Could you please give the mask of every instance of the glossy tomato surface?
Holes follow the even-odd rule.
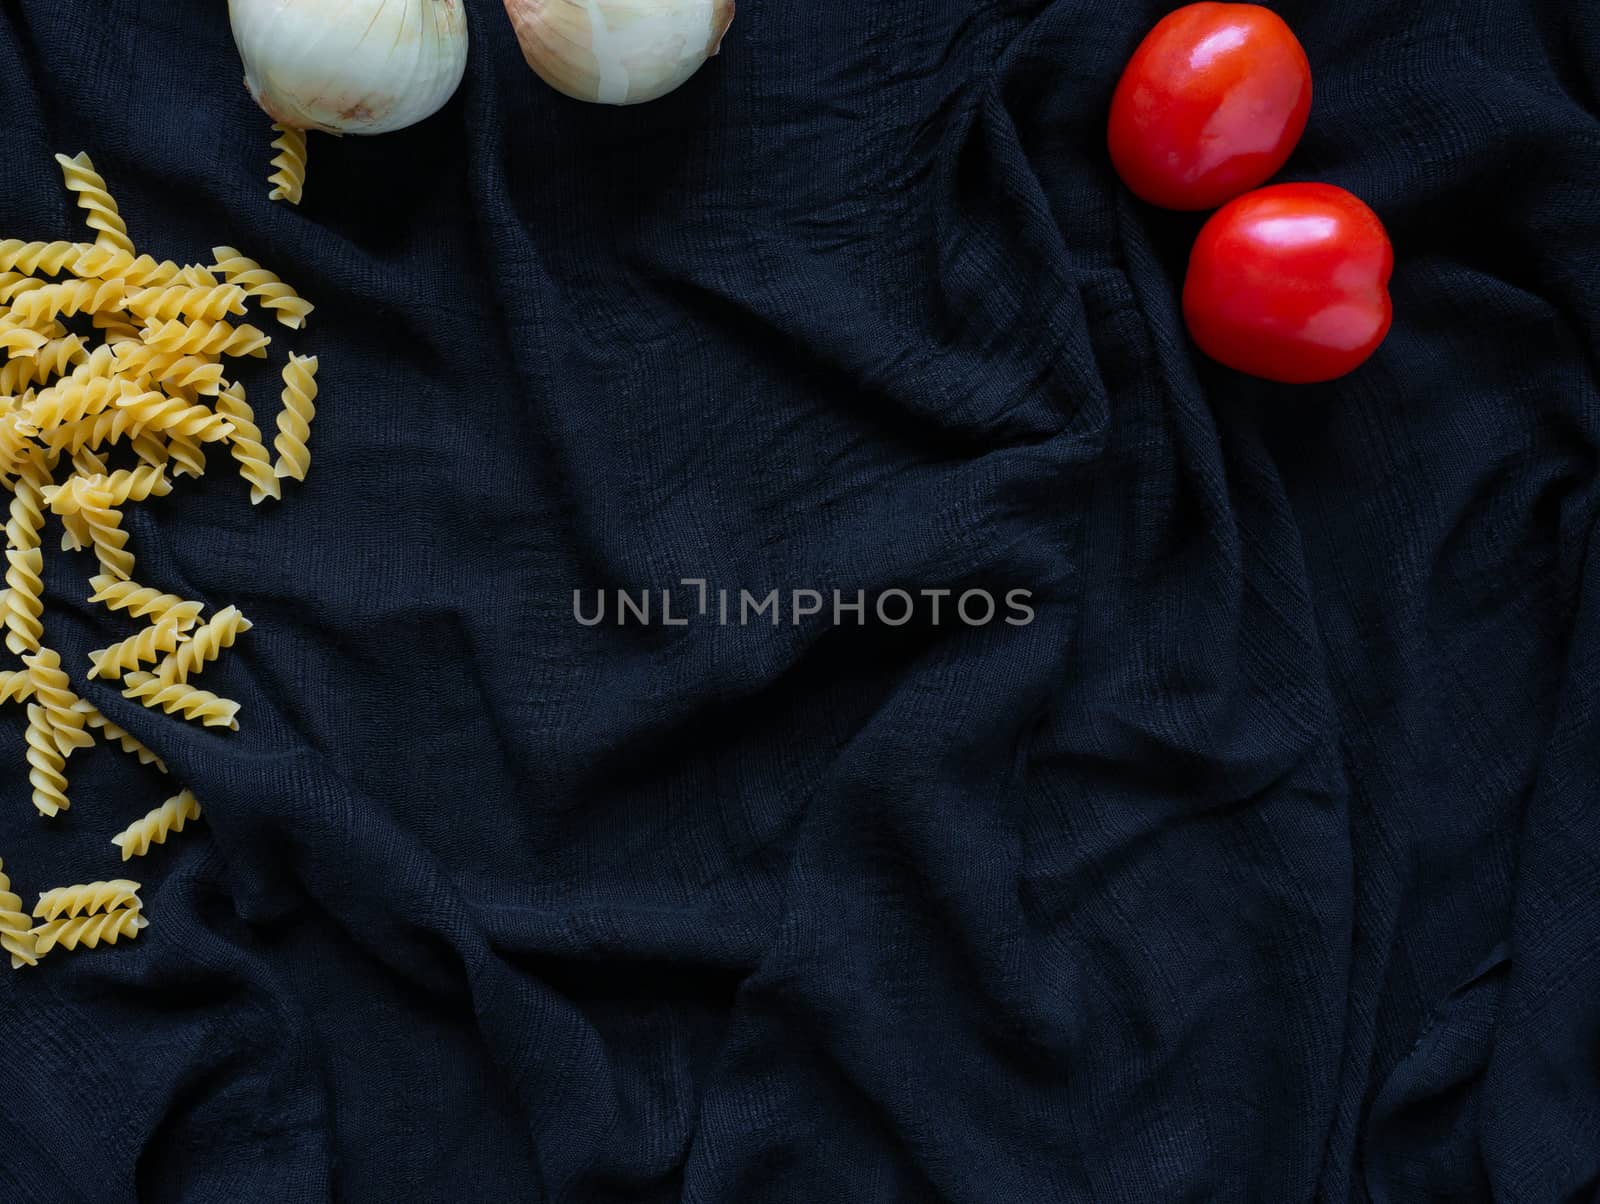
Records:
[[[1186,322],[1200,349],[1223,364],[1249,374],[1284,383],[1309,383],[1330,380],[1351,372],[1369,358],[1387,335],[1393,318],[1388,287],[1394,264],[1392,245],[1380,218],[1364,203],[1346,190],[1326,184],[1283,184],[1248,193],[1219,210],[1203,227],[1192,252],[1182,300]]]
[[[1113,99],[1108,132],[1109,149],[1117,172],[1135,194],[1149,203],[1176,210],[1202,210],[1216,207],[1262,184],[1283,167],[1307,127],[1312,95],[1310,64],[1300,43],[1282,19],[1266,8],[1250,4],[1198,3],[1176,10],[1161,21],[1139,46],[1121,78]]]

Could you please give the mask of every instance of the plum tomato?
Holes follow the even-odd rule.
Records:
[[[1240,196],[1213,215],[1200,232],[1192,252],[1183,293],[1183,310],[1190,333],[1205,354],[1236,370],[1281,383],[1315,383],[1341,377],[1363,364],[1386,338],[1393,320],[1389,287],[1394,264],[1392,244],[1381,219],[1355,195],[1333,185],[1309,183],[1275,185]]]
[[[1181,7],[1159,22],[1136,50],[1115,90],[1107,131],[1114,168],[1139,198],[1163,208],[1191,211],[1212,209],[1262,184],[1283,167],[1306,129],[1312,98],[1311,69],[1303,47],[1283,20],[1267,8],[1252,4],[1206,2]]]

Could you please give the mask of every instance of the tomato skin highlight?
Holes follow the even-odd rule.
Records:
[[[1277,185],[1246,194],[1215,213],[1200,232],[1192,252],[1183,293],[1184,316],[1192,337],[1207,355],[1229,367],[1268,380],[1292,384],[1325,382],[1348,374],[1370,358],[1390,331],[1394,309],[1388,289],[1395,256],[1384,224],[1364,202],[1342,188],[1314,183]]]
[[[1159,22],[1135,52],[1117,86],[1108,123],[1108,146],[1117,172],[1136,196],[1159,207],[1187,211],[1210,210],[1266,182],[1283,167],[1306,129],[1312,98],[1311,68],[1302,45],[1280,17],[1260,5],[1205,2],[1178,9]]]

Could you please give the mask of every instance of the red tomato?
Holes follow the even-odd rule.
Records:
[[[1144,201],[1175,210],[1212,209],[1266,181],[1282,167],[1305,131],[1311,104],[1311,70],[1302,46],[1282,19],[1266,8],[1251,4],[1199,3],[1176,10],[1160,22],[1137,48],[1119,83],[1112,102],[1108,140],[1113,163],[1127,186]]]
[[[1184,317],[1195,341],[1211,357],[1242,372],[1282,383],[1314,383],[1345,376],[1366,361],[1386,337],[1393,318],[1388,286],[1395,261],[1391,242],[1379,217],[1355,195],[1329,184],[1279,184],[1244,195],[1216,212],[1201,230],[1191,255],[1183,296]]]

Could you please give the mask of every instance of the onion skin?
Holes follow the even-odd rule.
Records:
[[[339,133],[379,134],[410,126],[437,112],[453,95],[466,69],[468,38],[463,0],[228,0],[232,30],[245,67],[247,89],[271,118],[286,126]]]
[[[580,101],[628,106],[654,100],[682,86],[718,49],[734,17],[735,0],[504,0],[524,56],[536,74],[557,90]]]

